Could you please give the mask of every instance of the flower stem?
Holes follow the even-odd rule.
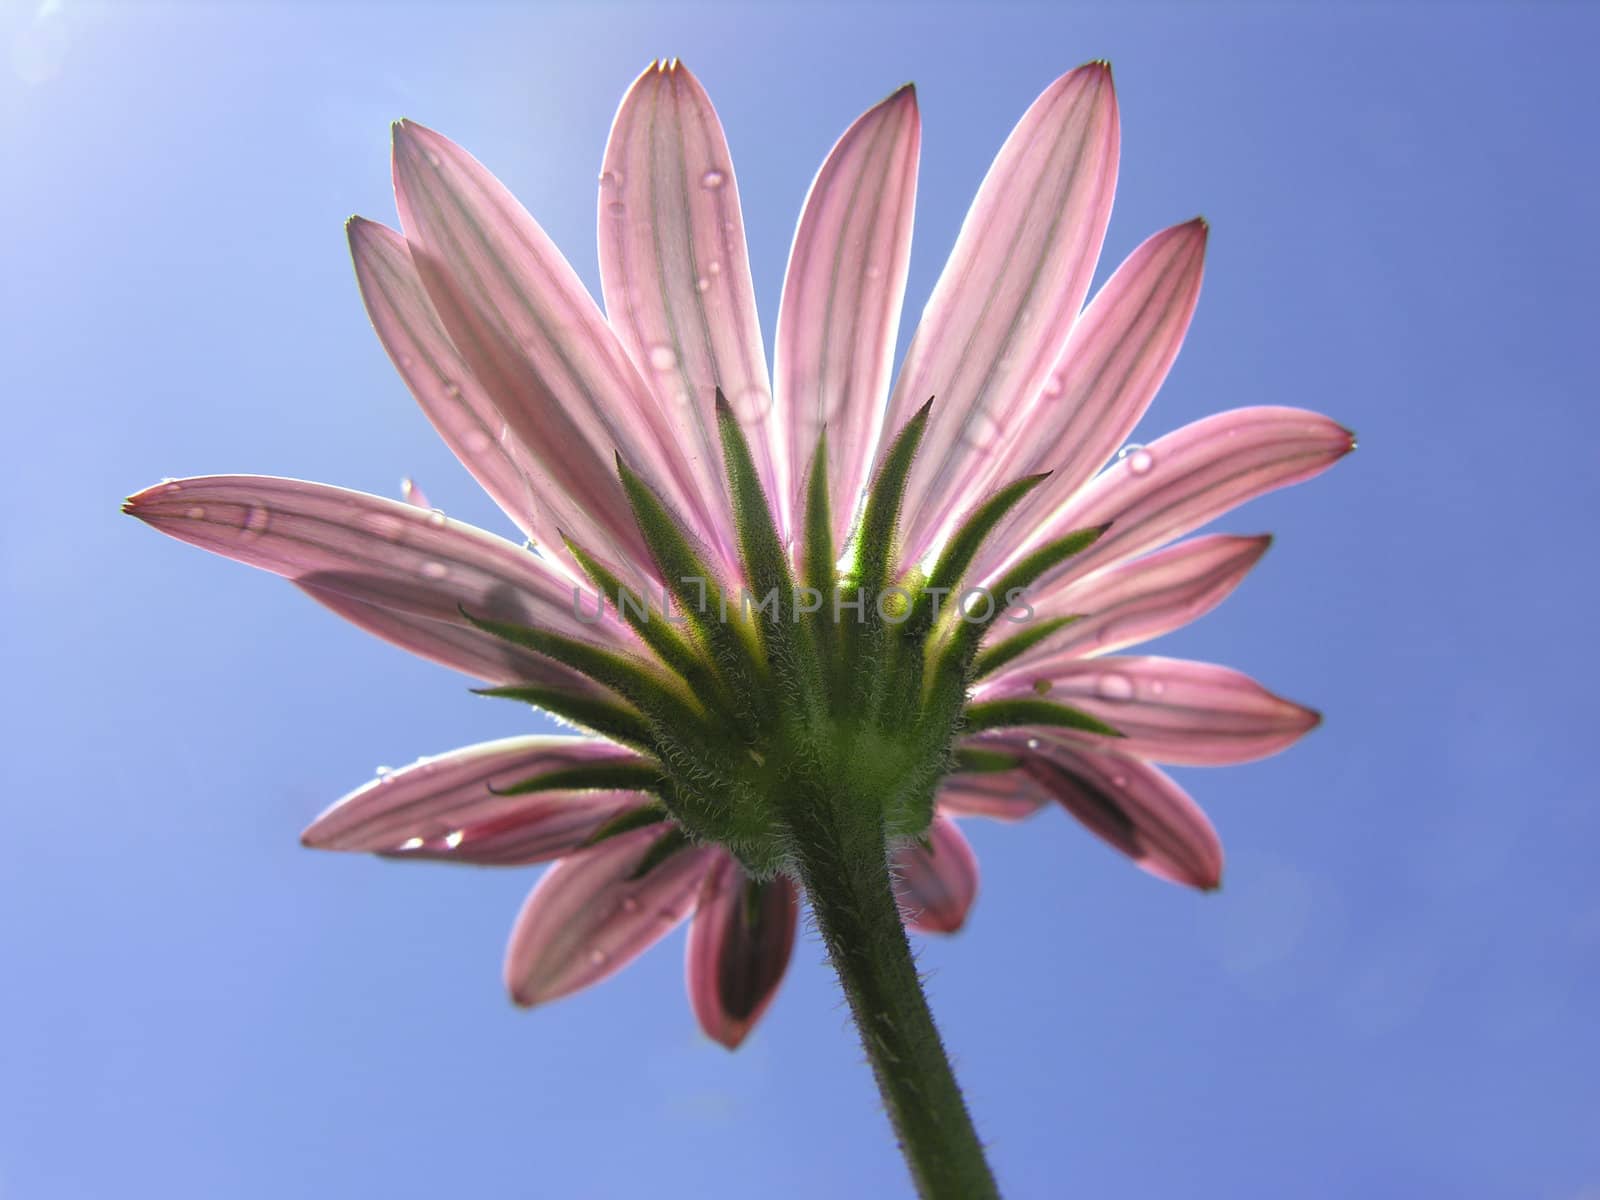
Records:
[[[922,1200],[983,1200],[999,1194],[922,990],[894,894],[881,815],[871,806],[840,797],[831,804],[792,803],[788,814],[803,882],[831,959],[842,984],[885,1105]]]

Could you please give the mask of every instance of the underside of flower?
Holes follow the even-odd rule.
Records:
[[[1117,731],[1084,711],[1039,697],[968,705],[967,697],[983,635],[998,621],[1013,620],[1026,638],[1027,590],[1041,575],[1095,542],[1104,526],[1071,533],[1023,559],[990,586],[968,586],[968,570],[988,534],[1044,476],[1029,477],[1003,488],[968,514],[927,574],[897,562],[898,522],[904,488],[933,401],[901,429],[870,488],[846,558],[833,547],[825,435],[813,454],[798,564],[782,543],[743,431],[719,389],[716,409],[743,577],[729,579],[651,487],[618,458],[618,474],[664,590],[660,596],[624,582],[571,540],[566,545],[591,578],[593,601],[574,593],[575,605],[614,606],[652,654],[620,655],[572,637],[462,612],[478,628],[562,663],[618,697],[615,703],[564,704],[563,697],[512,686],[484,692],[531,702],[637,749],[646,758],[622,770],[610,764],[559,772],[516,785],[522,790],[629,788],[654,798],[608,823],[592,842],[670,816],[695,839],[726,846],[755,879],[796,873],[797,811],[824,811],[843,801],[894,837],[924,837],[933,819],[938,784],[955,766],[955,740],[965,730],[1058,726],[1116,738]],[[966,760],[966,767],[1016,767],[1018,761],[999,751]],[[663,854],[689,843],[679,838]]]

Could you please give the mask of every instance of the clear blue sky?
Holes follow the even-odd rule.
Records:
[[[594,287],[594,179],[617,98],[646,61],[683,56],[717,101],[735,154],[768,346],[794,217],[821,155],[855,114],[908,78],[919,84],[925,145],[906,329],[927,294],[977,182],[1015,118],[1061,70],[1102,55],[1114,61],[1123,121],[1122,178],[1101,275],[1150,231],[1203,212],[1214,225],[1205,287],[1186,349],[1141,434],[1246,402],[1322,409],[1360,432],[1361,450],[1325,478],[1254,503],[1221,526],[1280,538],[1239,594],[1165,650],[1230,663],[1327,712],[1326,725],[1289,753],[1253,767],[1181,773],[1225,835],[1230,871],[1222,893],[1200,897],[1142,876],[1057,813],[1014,828],[968,822],[985,885],[967,932],[924,949],[933,998],[1009,1196],[1592,1197],[1599,1194],[1600,820],[1592,779],[1600,423],[1596,415],[1596,9],[1579,6],[680,6],[80,5],[6,2],[0,64],[0,370],[5,382],[5,845],[0,851],[0,1198],[862,1196],[904,1195],[904,1176],[818,944],[806,939],[766,1023],[736,1056],[699,1036],[681,991],[681,933],[596,990],[529,1015],[511,1009],[498,981],[502,940],[531,877],[315,854],[296,845],[306,820],[377,767],[530,727],[518,710],[468,696],[463,681],[349,629],[278,581],[162,538],[117,512],[120,497],[165,475],[260,470],[392,493],[409,472],[454,516],[506,528],[417,412],[365,322],[340,228],[352,211],[389,221],[388,121],[409,115],[463,142],[514,188]]]

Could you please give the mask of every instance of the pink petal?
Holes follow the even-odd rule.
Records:
[[[642,762],[640,756],[598,739],[581,737],[525,736],[484,743],[430,758],[383,775],[337,801],[303,832],[302,844],[317,849],[383,853],[475,863],[514,864],[539,862],[574,851],[608,820],[648,800],[640,793],[596,790],[497,795],[493,789],[503,790],[532,777],[577,767]]]
[[[1035,547],[1067,533],[1108,522],[1112,525],[1088,550],[1069,559],[1034,590],[1042,596],[1052,580],[1056,586],[1175,539],[1256,496],[1319,474],[1354,448],[1353,434],[1324,416],[1304,410],[1280,407],[1251,407],[1232,410],[1201,419],[1123,456],[1095,479],[1073,502],[1056,512],[1021,545],[1014,545],[1013,561]]]
[[[1033,597],[1034,622],[1074,614],[1082,617],[1015,659],[1014,671],[1051,658],[1096,656],[1176,630],[1209,612],[1231,593],[1270,546],[1271,536],[1205,535],[1117,565]]]
[[[547,482],[542,498],[560,506],[554,520],[567,531],[588,527],[605,532],[610,544],[585,549],[644,574],[650,561],[614,469],[617,451],[685,516],[705,530],[715,501],[695,491],[678,449],[679,423],[659,406],[572,268],[529,215],[489,172],[450,140],[414,123],[400,122],[394,129],[394,168],[397,199],[415,267],[452,342]]]
[[[332,593],[412,617],[470,628],[460,612],[540,627],[569,637],[627,648],[637,642],[608,605],[592,625],[578,618],[595,613],[595,597],[549,561],[476,528],[397,501],[323,484],[264,476],[209,476],[161,483],[126,500],[124,510],[173,537],[288,578],[315,594]],[[580,610],[573,588],[586,598]]]
[[[1149,656],[1116,656],[1086,660],[1059,653],[1028,665],[1004,671],[980,684],[975,693],[982,701],[1012,697],[1042,698],[1079,709],[1103,720],[1125,736],[1115,739],[1075,731],[1061,736],[1088,745],[1163,762],[1193,765],[1225,765],[1255,760],[1283,750],[1319,723],[1318,713],[1273,694],[1241,672],[1213,664]]]
[[[1186,333],[1199,295],[1207,231],[1204,220],[1196,219],[1149,237],[1116,271],[1075,324],[1055,370],[1046,381],[1041,395],[1009,421],[1026,421],[1026,436],[1013,439],[995,459],[985,482],[986,490],[1042,470],[1053,473],[996,528],[973,566],[978,578],[1004,558],[1019,536],[1071,498],[1105,464],[1142,417],[1168,373]]]
[[[890,404],[889,429],[897,431],[930,396],[937,397],[905,495],[905,543],[909,558],[920,560],[953,520],[977,502],[996,459],[1010,439],[1031,436],[1023,415],[1058,359],[1088,290],[1110,212],[1118,160],[1118,120],[1109,67],[1094,62],[1057,79],[1030,108],[1002,147],[965,219],[958,241],[921,318]]]
[[[564,996],[610,976],[669,932],[693,910],[702,882],[721,851],[705,847],[683,847],[638,879],[630,878],[660,838],[675,834],[675,828],[665,823],[611,837],[592,848],[564,858],[548,870],[530,894],[515,923],[507,949],[504,973],[507,987],[515,1003],[527,1007]]]
[[[895,850],[893,862],[897,878],[900,907],[908,925],[923,932],[951,933],[961,928],[976,897],[978,886],[978,868],[976,858],[970,846],[953,821],[937,815],[927,832],[931,848],[926,850],[916,843],[909,843]]]
[[[484,384],[473,374],[447,333],[415,267],[409,246],[397,232],[358,217],[348,223],[347,232],[363,301],[379,338],[424,412],[449,447],[494,500],[531,539],[554,555],[565,556],[562,531],[610,562],[635,551],[631,542],[620,552],[613,544],[613,531],[572,500],[539,465],[537,457],[521,440],[520,425],[514,429]]]
[[[957,773],[949,776],[942,782],[937,797],[937,811],[954,816],[978,816],[1012,822],[1024,819],[1036,813],[1049,799],[1027,775],[1016,769],[998,772]]]
[[[1220,884],[1223,858],[1220,840],[1205,814],[1172,779],[1156,768],[1136,758],[1087,750],[1055,737],[1043,734],[1027,757],[1024,769],[1088,828],[1151,873],[1171,881],[1211,891]]]
[[[598,205],[601,278],[608,319],[664,411],[673,415],[674,435],[683,447],[695,495],[705,498],[725,562],[739,562],[737,536],[731,519],[713,394],[719,385],[751,436],[751,449],[769,489],[775,484],[766,428],[773,408],[767,366],[754,296],[738,194],[725,135],[710,100],[688,69],[675,61],[652,64],[629,89],[617,113],[604,156]]]
[[[797,927],[799,906],[792,881],[782,876],[763,885],[750,880],[730,854],[718,851],[715,864],[706,874],[686,946],[686,980],[690,1001],[700,1025],[709,1036],[729,1049],[737,1048],[774,998],[790,960]]]
[[[780,414],[788,429],[788,475],[791,512],[801,514],[811,459],[823,431],[827,429],[835,542],[843,546],[880,435],[907,275],[920,144],[920,121],[913,88],[907,85],[857,119],[834,146],[810,187],[791,249],[778,321],[774,377]]]
[[[382,607],[313,584],[296,583],[303,592],[333,612],[367,632],[430,661],[491,683],[543,686],[577,696],[616,700],[615,694],[557,662],[461,622],[452,623]],[[595,600],[591,594],[584,602],[585,612],[591,611]]]

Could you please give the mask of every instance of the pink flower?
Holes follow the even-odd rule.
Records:
[[[761,869],[764,832],[741,833],[741,813],[688,796],[671,714],[738,724],[744,717],[724,650],[574,596],[608,578],[655,596],[678,588],[662,551],[673,530],[724,587],[752,584],[752,537],[739,515],[765,505],[794,577],[808,577],[807,539],[845,545],[873,478],[893,494],[890,574],[910,595],[940,575],[987,586],[1026,576],[1026,622],[991,621],[958,663],[966,603],[920,625],[929,663],[951,661],[961,704],[928,758],[940,816],[909,799],[895,860],[909,924],[938,932],[960,928],[977,893],[976,861],[950,815],[1022,818],[1053,800],[1152,873],[1204,889],[1218,884],[1222,849],[1204,813],[1153,763],[1239,763],[1280,751],[1316,724],[1317,716],[1224,666],[1114,653],[1194,621],[1227,596],[1266,549],[1268,538],[1188,534],[1249,498],[1322,472],[1354,446],[1350,432],[1316,413],[1272,406],[1228,411],[1117,455],[1175,359],[1199,293],[1207,229],[1198,219],[1155,233],[1084,306],[1110,212],[1120,148],[1110,69],[1096,62],[1058,78],[1026,113],[990,168],[890,391],[891,365],[907,270],[921,129],[909,85],[866,112],[834,146],[806,198],[789,260],[769,378],[730,156],[710,100],[677,62],[652,65],[624,97],[606,151],[598,192],[603,315],[552,242],[493,176],[452,142],[412,122],[394,127],[394,176],[403,234],[357,217],[348,229],[362,294],[379,337],[435,428],[530,542],[526,548],[415,505],[297,480],[235,475],[165,482],[129,498],[126,510],[170,535],[278,574],[359,627],[561,716],[587,733],[494,741],[418,762],[345,796],[304,833],[307,846],[478,864],[556,863],[535,886],[511,934],[505,981],[519,1004],[552,1000],[608,976],[689,916],[688,992],[703,1029],[737,1046],[773,997],[791,955],[799,902],[789,874]],[[733,448],[748,445],[758,500],[738,494]],[[736,743],[758,774],[767,757],[759,731]],[[752,662],[780,666],[764,642]]]

